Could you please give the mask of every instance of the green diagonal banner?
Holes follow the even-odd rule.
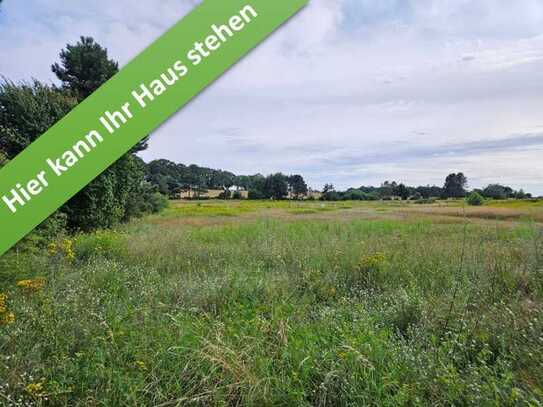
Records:
[[[160,125],[306,4],[308,0],[203,0],[205,1],[125,67],[116,75],[45,133],[0,171],[0,255],[9,249],[142,139]]]

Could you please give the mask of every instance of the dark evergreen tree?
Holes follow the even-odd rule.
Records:
[[[108,59],[107,49],[103,48],[90,37],[81,37],[79,42],[74,45],[68,44],[65,50],[62,50],[60,54],[60,63],[56,63],[52,65],[52,70],[62,83],[63,88],[71,93],[81,102],[119,71],[118,65],[115,61]]]
[[[97,228],[110,227],[119,222],[127,220],[142,213],[146,205],[145,200],[150,198],[148,193],[144,193],[143,185],[145,172],[145,167],[135,153],[146,148],[146,144],[144,140],[107,169],[67,203],[64,210],[68,215],[69,226],[73,229],[91,230]],[[74,45],[68,45],[60,54],[60,63],[55,63],[51,68],[61,82],[63,91],[68,95],[76,98],[78,102],[82,101],[109,79],[118,71],[118,64],[108,58],[107,51],[89,37],[81,37],[80,41]]]

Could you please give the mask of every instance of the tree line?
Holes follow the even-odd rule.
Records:
[[[491,184],[482,189],[468,190],[468,178],[461,172],[457,173],[452,173],[447,176],[442,187],[434,185],[419,186],[415,187],[406,185],[395,181],[386,181],[378,187],[370,186],[362,186],[358,188],[350,188],[345,191],[336,191],[332,184],[326,184],[323,191],[322,199],[331,201],[338,200],[364,200],[368,201],[377,200],[388,200],[392,199],[411,200],[448,199],[455,199],[464,198],[468,196],[470,192],[478,193],[482,198],[491,199],[527,199],[532,198],[531,194],[525,192],[521,189],[517,191],[510,187],[497,184]]]
[[[159,192],[173,199],[183,192],[190,191],[203,194],[209,190],[224,190],[223,198],[235,198],[236,190],[232,191],[232,186],[248,191],[250,199],[283,199],[289,196],[296,198],[304,196],[309,190],[307,184],[301,175],[287,175],[278,173],[265,176],[261,174],[251,175],[236,175],[228,171],[219,170],[191,165],[178,164],[168,160],[162,159],[152,161],[147,164],[147,180],[156,187]]]
[[[224,198],[235,198],[235,192],[228,192],[232,186],[241,187],[249,192],[249,199],[290,199],[307,198],[309,189],[302,175],[286,175],[278,173],[265,176],[260,174],[252,175],[237,175],[228,171],[218,170],[192,165],[177,164],[168,160],[163,159],[150,162],[147,166],[147,179],[163,194],[173,199],[177,198],[182,191],[196,191],[203,194],[208,190],[225,190]],[[386,181],[379,186],[363,186],[356,188],[350,188],[344,191],[337,191],[332,184],[325,184],[320,199],[329,201],[350,200],[357,200],[368,201],[398,199],[405,200],[417,200],[463,198],[471,192],[475,192],[488,199],[507,199],[514,198],[521,199],[532,198],[531,194],[525,193],[522,189],[517,191],[510,187],[497,184],[492,184],[482,189],[468,190],[468,180],[463,172],[449,174],[446,178],[442,187],[434,185],[418,186],[410,186],[394,181]]]
[[[4,80],[0,83],[0,167],[5,165],[110,78],[119,71],[118,63],[108,58],[107,50],[88,37],[82,37],[75,45],[69,45],[60,52],[60,60],[52,65],[51,69],[60,82],[60,86],[44,84],[36,80],[20,83]],[[64,230],[75,231],[79,230],[86,231],[102,228],[108,228],[119,223],[150,212],[155,212],[164,207],[167,201],[146,178],[146,164],[136,154],[148,147],[144,139],[71,199],[37,229],[33,237],[55,235]]]

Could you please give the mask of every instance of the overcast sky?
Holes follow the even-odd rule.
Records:
[[[413,184],[442,183],[448,172],[465,171],[473,188],[497,182],[543,195],[543,1],[535,0],[312,0],[311,5],[193,102],[154,133],[143,159],[161,158],[230,170],[239,174],[282,172],[303,174],[311,186],[318,187],[330,181],[340,188],[381,183],[387,179]],[[133,1],[129,0],[5,0],[0,11],[0,74],[14,80],[36,78],[48,82],[55,81],[49,68],[67,42],[76,42],[80,35],[90,35],[109,50],[110,56],[124,65],[200,2],[188,0]]]

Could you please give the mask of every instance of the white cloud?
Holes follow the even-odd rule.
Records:
[[[415,183],[441,182],[449,171],[463,170],[471,177],[473,187],[495,180],[543,194],[539,146],[533,144],[482,151],[468,146],[510,139],[516,135],[541,133],[543,122],[539,113],[543,100],[543,4],[538,0],[483,0],[476,2],[465,0],[312,0],[311,5],[155,133],[145,159],[164,157],[175,161],[219,167],[242,173],[282,171],[303,173],[314,187],[330,181],[341,187],[382,182],[386,178]],[[101,0],[94,2],[50,0],[27,0],[33,10],[30,14],[21,3],[7,1],[0,23],[0,73],[15,79],[33,77],[50,80],[49,66],[65,43],[75,41],[79,35],[92,35],[110,50],[111,55],[125,64],[191,8],[196,2],[167,0],[157,3]],[[406,158],[388,152],[418,150],[422,146],[426,153]],[[456,146],[466,144],[464,151]]]

